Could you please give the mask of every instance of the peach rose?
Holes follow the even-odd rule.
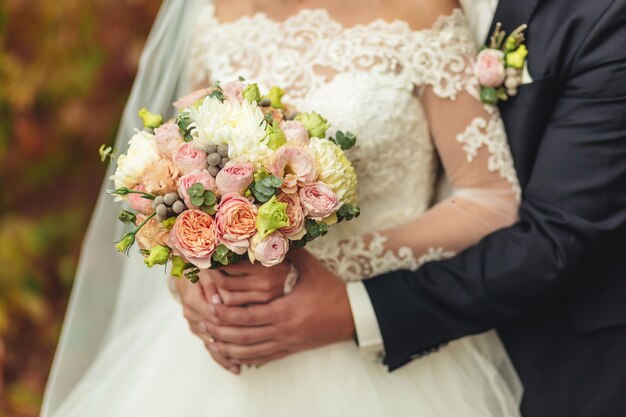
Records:
[[[211,258],[218,244],[215,222],[213,218],[208,214],[202,211],[193,209],[185,211],[176,218],[176,221],[169,235],[169,245],[172,249],[174,254],[180,256],[187,261],[202,269],[210,268],[211,264]]]
[[[316,220],[320,220],[330,215],[340,208],[341,204],[338,200],[335,193],[325,184],[321,182],[317,182],[309,185],[306,185],[300,189],[299,193],[301,204],[306,215]]]
[[[219,241],[232,251],[241,255],[247,252],[249,245],[249,240],[256,232],[256,227],[257,207],[244,197],[235,193],[230,193],[223,196],[217,210],[215,217],[216,224]]]
[[[305,145],[308,145],[309,141],[309,134],[307,129],[301,122],[293,120],[294,121],[283,121],[280,126],[284,133],[287,141],[293,143]]]
[[[155,219],[157,218],[152,218],[136,233],[136,240],[139,247],[144,250],[148,250],[157,245],[167,246],[169,231]],[[136,224],[139,225],[146,219],[145,215],[140,214],[137,215]]]
[[[155,129],[155,135],[154,140],[158,151],[161,156],[170,159],[174,159],[175,153],[183,140],[179,127],[174,122],[168,122]]]
[[[314,156],[305,148],[295,145],[285,145],[276,150],[269,158],[267,168],[271,174],[284,180],[282,190],[287,193],[296,193],[297,187],[314,181],[317,177],[317,166]]]
[[[277,196],[277,201],[287,204],[287,216],[288,216],[290,225],[279,230],[288,238],[292,240],[300,240],[306,233],[304,226],[305,216],[301,206],[300,199],[297,193],[292,194],[282,193]]]
[[[289,248],[289,242],[282,233],[276,231],[261,241],[256,234],[251,240],[250,259],[253,261],[258,260],[264,267],[271,267],[280,263],[284,260]]]
[[[248,163],[239,163],[232,161],[226,164],[222,170],[217,175],[215,179],[217,188],[220,194],[234,193],[243,194],[253,181],[255,170],[252,164]]]
[[[191,202],[188,193],[189,188],[196,183],[200,183],[208,190],[216,192],[216,187],[214,179],[206,169],[201,171],[194,171],[179,178],[177,190],[179,195],[184,201],[188,208],[192,208],[196,207]]]
[[[132,193],[128,195],[127,201],[132,209],[138,212],[146,215],[150,214],[155,211],[152,205],[152,200],[144,198],[139,194]],[[144,186],[140,184],[132,189],[138,191],[145,191]]]
[[[179,99],[173,103],[174,107],[180,110],[193,105],[198,101],[206,97],[214,91],[214,88],[204,88],[195,91]]]
[[[246,87],[242,82],[238,81],[234,81],[225,84],[221,87],[224,95],[227,100],[240,103],[243,101],[243,92]]]
[[[180,145],[175,154],[174,161],[180,173],[184,175],[196,171],[200,171],[206,169],[208,166],[207,160],[208,154],[195,148],[191,143],[184,143]]]
[[[173,162],[167,159],[159,159],[148,165],[143,175],[141,183],[144,187],[146,192],[153,194],[165,194],[176,191],[176,184],[179,173]]]
[[[489,87],[498,87],[504,82],[506,74],[505,73],[505,66],[504,62],[505,56],[502,51],[493,49],[485,49],[478,54],[474,68],[475,75],[482,86]]]

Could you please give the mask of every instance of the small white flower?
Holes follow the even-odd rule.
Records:
[[[127,154],[118,156],[116,172],[111,178],[114,182],[117,189],[122,187],[133,188],[140,182],[146,168],[150,164],[160,159],[160,156],[154,140],[154,135],[143,131],[136,131],[136,134],[130,139]]]
[[[272,151],[267,144],[269,139],[266,130],[266,125],[262,111],[254,104],[249,103],[245,100],[241,103],[227,100],[223,102],[213,97],[207,97],[199,107],[189,107],[190,118],[193,122],[190,126],[196,127],[192,132],[193,139],[192,143],[195,148],[206,152],[211,145],[222,145],[227,144],[229,148],[229,159],[241,162],[248,162],[257,163],[267,158]]]

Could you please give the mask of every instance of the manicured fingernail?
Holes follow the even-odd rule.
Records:
[[[215,343],[216,340],[212,337],[210,337],[209,340],[210,343]]]
[[[235,367],[232,367],[228,369],[233,373],[237,375],[239,374],[239,368]]]
[[[211,299],[212,303],[215,304],[221,304],[222,302],[220,296],[218,294],[214,294]]]
[[[207,332],[207,328],[206,324],[202,322],[201,324],[200,322],[199,328],[202,333],[206,333]]]

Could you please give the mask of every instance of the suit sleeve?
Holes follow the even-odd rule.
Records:
[[[451,259],[427,264],[415,271],[398,271],[367,280],[365,284],[377,316],[385,347],[387,362],[391,371],[403,365],[413,356],[460,337],[485,331],[507,322],[525,317],[566,294],[570,288],[579,284],[571,279],[593,247],[617,231],[626,232],[626,44],[626,6],[617,0],[605,13],[581,46],[556,101],[550,120],[541,140],[534,166],[519,211],[519,221],[512,226],[489,235],[476,245]]]

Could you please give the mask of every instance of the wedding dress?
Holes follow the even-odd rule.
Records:
[[[460,9],[438,19],[430,29],[414,30],[401,20],[344,27],[322,9],[304,10],[280,23],[261,13],[221,24],[210,1],[198,13],[190,46],[186,76],[194,85],[241,76],[265,89],[278,84],[288,92],[284,99],[302,111],[315,110],[328,117],[333,125],[357,134],[357,146],[347,153],[358,173],[361,218],[332,227],[330,234],[307,247],[343,280],[357,281],[395,269],[419,267],[422,263],[452,256],[494,230],[513,223],[520,191],[502,123],[496,111],[482,105],[476,98],[477,90],[470,62],[477,52]],[[136,276],[143,268],[139,255],[130,256],[133,266],[121,272],[122,285],[135,286],[135,291],[121,291],[105,337],[92,364],[66,396],[43,414],[60,417],[213,416],[277,417],[382,416],[517,416],[522,389],[495,332],[460,339],[389,374],[380,361],[361,355],[355,342],[339,343],[308,351],[254,369],[245,368],[239,377],[226,372],[210,358],[201,340],[192,334],[161,272],[153,271]],[[438,165],[442,165],[453,190],[452,196],[433,207]],[[57,380],[63,370],[56,369]]]

